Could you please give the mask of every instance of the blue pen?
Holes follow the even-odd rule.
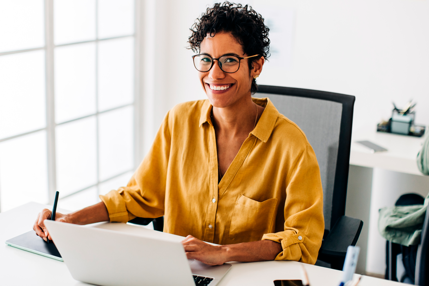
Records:
[[[352,280],[355,272],[358,258],[359,254],[360,248],[356,246],[349,246],[347,250],[346,257],[344,262],[343,271],[343,275],[340,283],[339,286],[343,286],[348,282]]]

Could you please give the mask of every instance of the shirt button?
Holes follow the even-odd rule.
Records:
[[[211,229],[212,229],[212,225],[210,223],[208,227]]]
[[[212,202],[215,203],[216,201],[215,197],[214,199],[213,197]]]
[[[298,236],[298,240],[302,241],[300,240],[302,240],[302,236]]]

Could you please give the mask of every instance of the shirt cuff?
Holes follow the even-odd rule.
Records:
[[[276,256],[275,260],[285,260],[300,261],[302,256],[301,248],[298,244],[305,242],[305,237],[299,234],[298,230],[291,228],[281,232],[265,234],[263,235],[262,240],[270,240],[281,244],[283,250]]]
[[[98,197],[102,200],[106,207],[109,215],[110,222],[121,222],[125,223],[131,220],[136,217],[128,212],[125,202],[120,194],[122,193],[122,188],[118,190],[113,190],[105,195],[101,195]]]

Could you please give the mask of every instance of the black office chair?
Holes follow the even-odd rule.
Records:
[[[355,96],[306,89],[260,85],[254,97],[268,97],[279,111],[298,125],[306,135],[316,154],[320,169],[324,195],[324,208],[325,232],[322,246],[319,252],[318,264],[326,266],[321,261],[329,263],[331,268],[342,269],[348,245],[355,245],[360,234],[363,224],[361,220],[345,216],[346,197],[348,180],[353,112]]]
[[[357,219],[345,217],[345,209],[349,164],[353,109],[355,97],[347,95],[305,89],[260,85],[254,97],[269,97],[279,111],[297,124],[305,133],[316,154],[320,166],[324,195],[325,234],[321,250],[319,252],[319,260],[329,263],[330,267],[336,269],[342,269],[348,245],[355,245],[361,231],[363,222]],[[152,219],[135,218],[131,223],[148,224]],[[162,226],[158,223],[154,228],[162,231]]]
[[[426,209],[426,213],[422,228],[421,241],[419,245],[412,246],[407,248],[408,256],[407,262],[415,261],[415,273],[407,273],[411,267],[404,265],[406,270],[405,276],[398,279],[397,274],[397,256],[402,253],[401,245],[388,241],[386,244],[386,273],[385,278],[389,280],[404,282],[412,285],[412,280],[414,280],[414,285],[424,286],[429,285],[429,217],[429,213]],[[403,196],[414,196],[415,203],[412,203],[408,205],[417,204],[424,204],[424,198],[418,195],[412,194],[407,194]],[[415,252],[415,248],[417,248],[417,254],[413,253],[413,248]],[[407,204],[399,204],[403,206]],[[408,277],[408,275],[412,276],[414,277]]]

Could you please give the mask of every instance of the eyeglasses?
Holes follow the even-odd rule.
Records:
[[[200,54],[192,56],[194,65],[197,70],[201,72],[206,72],[210,71],[214,64],[214,61],[217,60],[220,68],[223,72],[228,73],[234,73],[238,71],[240,67],[240,60],[255,57],[260,55],[257,54],[246,57],[241,57],[235,54],[225,54],[218,58],[214,58],[207,54]]]

